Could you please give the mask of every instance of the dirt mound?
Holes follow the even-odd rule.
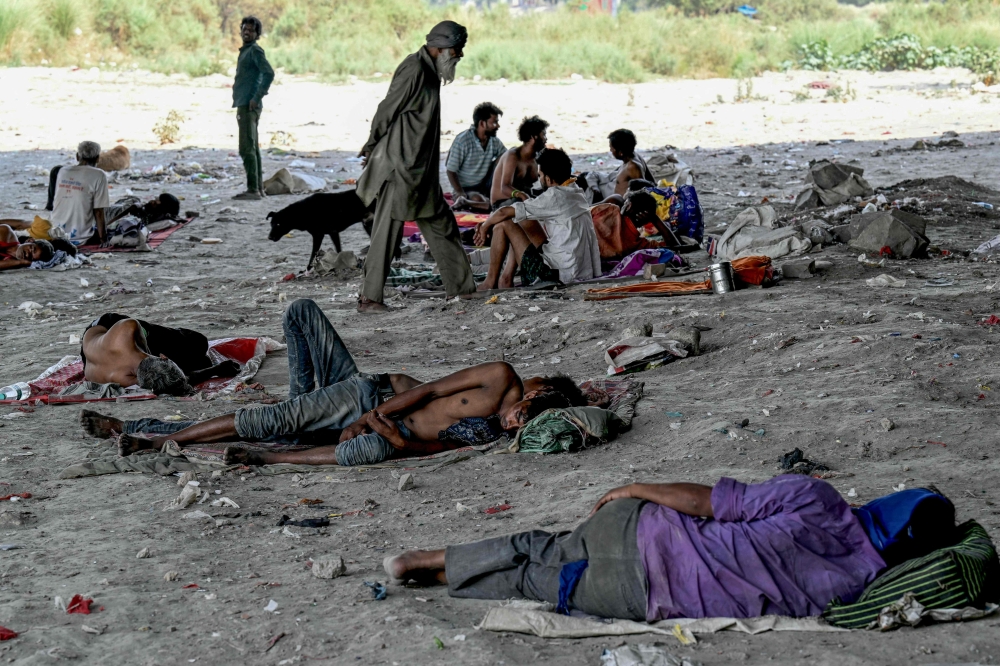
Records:
[[[886,188],[880,188],[880,191],[890,192],[919,190],[932,191],[957,196],[976,196],[989,195],[1000,196],[999,192],[973,182],[954,176],[949,175],[933,178],[929,178],[906,180]]]

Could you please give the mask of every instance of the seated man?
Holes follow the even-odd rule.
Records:
[[[546,147],[548,123],[537,116],[532,116],[523,120],[518,130],[518,135],[522,145],[509,149],[500,159],[497,165],[490,196],[491,208],[494,211],[501,207],[511,205],[517,201],[523,201],[531,197],[531,190],[539,176],[538,172],[537,157]]]
[[[499,117],[504,113],[492,103],[484,102],[475,107],[472,127],[457,135],[448,154],[446,162],[446,173],[453,190],[454,200],[453,208],[488,211],[490,203],[489,197],[492,189],[492,182],[498,159],[506,152],[504,144],[496,137],[499,127]]]
[[[81,351],[85,380],[98,383],[116,383],[125,387],[136,384],[157,394],[186,395],[192,391],[191,386],[214,377],[232,377],[239,373],[240,365],[230,360],[215,365],[208,356],[209,343],[206,336],[193,330],[160,326],[115,313],[106,313],[90,324],[82,336]]]
[[[681,244],[670,227],[660,220],[657,214],[657,202],[650,193],[642,191],[631,191],[624,196],[612,195],[591,209],[592,216],[602,259],[620,259],[638,250],[653,248],[680,248]],[[663,241],[652,241],[642,236],[639,230],[651,223],[663,237]]]
[[[196,443],[228,441],[284,441],[302,436],[298,443],[324,444],[308,450],[283,453],[255,452],[235,447],[225,449],[225,461],[249,464],[297,463],[353,465],[374,464],[390,458],[422,455],[495,441],[506,431],[515,430],[545,409],[570,406],[571,400],[553,389],[569,384],[575,391],[574,405],[586,402],[578,388],[565,378],[536,380],[528,391],[511,366],[502,362],[481,364],[422,385],[406,375],[363,374],[332,325],[313,300],[299,299],[287,309],[283,322],[289,358],[290,396],[288,401],[255,409],[239,409],[234,413],[198,423],[121,422],[89,411],[80,416],[85,430],[96,437],[119,432],[119,452],[125,456],[141,449],[157,448],[170,439],[180,446]],[[149,440],[129,432],[160,433]]]
[[[79,143],[77,155],[78,164],[61,168],[56,178],[51,219],[52,226],[61,229],[69,239],[104,244],[107,240],[105,209],[110,205],[106,173],[95,166],[100,155],[100,146],[91,140]]]
[[[819,615],[834,597],[849,603],[887,566],[861,524],[837,490],[824,481],[800,475],[785,475],[757,484],[746,484],[724,477],[712,487],[689,483],[632,484],[610,491],[597,503],[589,518],[573,531],[553,534],[535,530],[434,551],[410,551],[385,560],[384,567],[393,578],[447,584],[452,597],[491,599],[521,597],[558,604],[567,601],[560,610],[574,609],[597,616],[651,622],[671,618],[733,617],[744,618],[773,614],[798,617]]]
[[[634,133],[626,129],[619,129],[612,132],[608,137],[610,150],[613,157],[623,162],[616,175],[614,193],[623,196],[629,189],[629,182],[636,179],[643,179],[648,181],[655,182],[651,172],[643,159],[635,153],[637,142]]]
[[[11,226],[7,224],[0,224],[0,271],[31,267],[32,263],[37,261],[46,262],[51,261],[58,249],[76,256],[76,248],[66,241],[56,240],[52,242],[35,239],[19,240]]]
[[[486,279],[478,286],[480,290],[496,288],[503,261],[509,248],[513,249],[515,262],[520,267],[523,287],[541,281],[561,281],[565,283],[599,277],[601,273],[599,246],[586,199],[572,176],[572,162],[565,152],[557,149],[547,149],[538,156],[539,179],[545,191],[536,198],[502,207],[477,227],[474,243],[485,244],[488,233],[492,232],[489,269]],[[542,238],[533,237],[521,225],[530,221],[536,223]],[[501,287],[511,286],[502,282]]]

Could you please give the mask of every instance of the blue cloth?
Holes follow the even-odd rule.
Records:
[[[900,491],[876,499],[852,511],[864,529],[873,545],[889,566],[926,554],[936,549],[953,545],[955,522],[955,512],[953,504],[944,496],[931,490],[919,488]]]
[[[498,414],[484,418],[478,417],[466,417],[453,424],[446,429],[439,432],[438,437],[439,441],[455,443],[474,446],[488,444],[499,439],[504,432]]]
[[[336,450],[337,464],[343,466],[355,466],[376,464],[394,457],[396,450],[389,441],[376,433],[367,433],[338,444]],[[395,423],[404,439],[412,439],[411,433],[401,420],[396,420]]]
[[[559,578],[559,586],[557,612],[567,615],[569,615],[569,601],[572,594],[588,566],[588,560],[579,560],[564,564],[561,568]]]

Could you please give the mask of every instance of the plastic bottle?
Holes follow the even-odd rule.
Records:
[[[28,383],[22,382],[0,388],[0,400],[25,400],[29,398],[31,393],[31,389]]]

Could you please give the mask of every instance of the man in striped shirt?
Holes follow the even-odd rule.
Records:
[[[506,150],[505,145],[496,137],[499,126],[499,118],[504,112],[491,103],[485,102],[478,105],[474,110],[472,126],[457,136],[449,152],[446,164],[447,175],[454,194],[454,208],[489,211],[491,186],[495,167],[498,159]]]

